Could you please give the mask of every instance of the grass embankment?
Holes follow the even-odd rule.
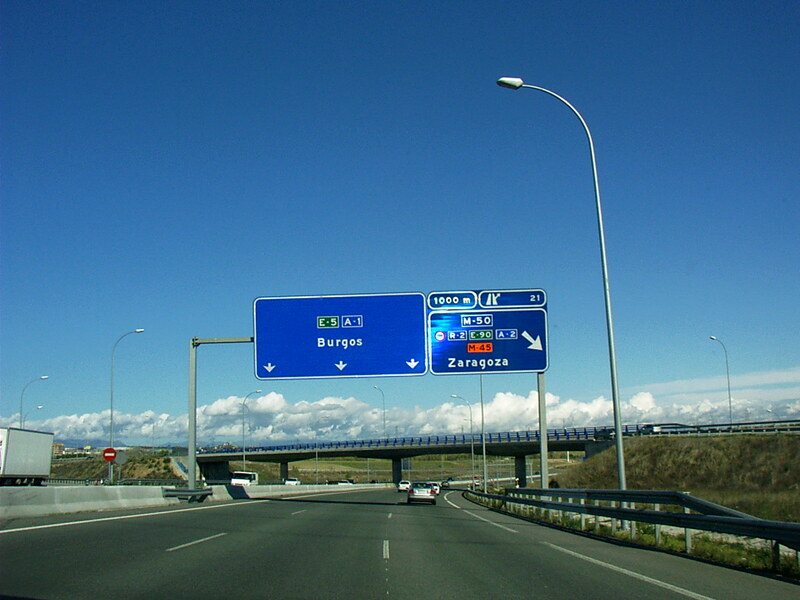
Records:
[[[130,450],[126,462],[115,466],[115,481],[119,479],[178,479],[177,475],[172,471],[170,458],[166,450],[154,452],[141,450]],[[108,473],[108,463],[101,458],[95,457],[87,457],[82,459],[54,460],[51,466],[51,478],[99,480],[107,479]]]
[[[800,435],[735,435],[712,437],[646,437],[625,439],[625,459],[627,487],[633,490],[669,490],[686,491],[697,497],[761,518],[780,521],[800,522]],[[562,472],[557,479],[562,488],[612,489],[617,487],[616,450],[611,448],[582,463],[576,464]]]

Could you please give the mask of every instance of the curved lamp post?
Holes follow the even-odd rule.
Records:
[[[473,423],[471,404],[468,400],[458,395],[451,394],[451,398],[460,399],[467,403],[469,411],[470,434],[471,454],[471,478],[470,489],[474,488],[475,478],[475,471],[474,448]]]
[[[729,366],[728,355],[726,347],[724,343],[719,339],[715,336],[709,336],[709,339],[715,341],[719,342],[722,346],[724,351],[726,371],[727,382],[727,386],[729,409],[729,429],[733,430],[732,404],[731,390],[730,379]]]
[[[27,388],[33,383],[37,381],[43,380],[47,380],[50,376],[44,375],[33,379],[26,383],[22,390],[20,397],[19,423],[20,428],[23,428],[24,424],[23,411],[23,402],[24,394]]]
[[[383,424],[383,437],[385,441],[387,439],[386,428],[386,416],[385,397],[384,393],[382,389],[376,385],[373,385],[373,388],[377,390],[381,393],[382,399]]]
[[[383,392],[383,390],[376,385],[371,386],[381,393],[381,405],[383,408],[383,439],[386,440],[386,396]]]
[[[499,86],[511,89],[526,88],[543,92],[557,99],[567,106],[579,119],[585,131],[589,145],[594,187],[603,281],[611,382],[617,456],[618,483],[621,490],[626,489],[626,482],[622,438],[622,427],[616,361],[612,314],[604,231],[597,167],[593,140],[589,129],[583,117],[574,106],[561,96],[545,88],[526,84],[520,78],[504,77],[496,81]]]
[[[241,403],[242,409],[242,451],[243,471],[246,471],[246,453],[245,446],[246,448],[245,439],[245,411],[250,409],[245,405],[250,396],[257,394],[262,392],[262,390],[255,390],[245,396]]]
[[[44,405],[38,405],[33,409],[29,410],[26,414],[24,419],[22,421],[21,428],[23,428],[26,421],[31,412],[35,410],[40,410],[44,408]]]
[[[115,353],[118,345],[122,339],[129,335],[141,333],[145,330],[140,328],[126,333],[120,336],[113,345],[111,359],[111,374],[110,397],[110,421],[109,444],[110,449],[114,447],[114,384],[115,362]],[[113,481],[114,463],[111,461],[108,466],[108,480],[109,486]]]

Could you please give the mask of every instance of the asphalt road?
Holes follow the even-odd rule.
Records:
[[[106,598],[162,600],[225,598],[293,600],[360,599],[538,599],[557,600],[694,599],[743,600],[799,598],[800,586],[662,553],[619,546],[528,523],[480,508],[464,500],[458,491],[443,491],[436,506],[404,504],[405,496],[392,490],[336,491],[287,499],[245,500],[232,503],[121,513],[95,513],[0,523],[0,593],[2,597],[46,600]]]

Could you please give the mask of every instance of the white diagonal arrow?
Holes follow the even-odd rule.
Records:
[[[347,365],[347,364],[340,360],[337,364],[336,362],[335,365],[341,372]]]
[[[540,336],[533,338],[527,331],[523,331],[522,335],[530,344],[527,349],[532,350],[538,350],[540,351],[544,349],[542,345]]]
[[[267,372],[271,373],[276,366],[277,365],[273,365],[271,362],[266,365],[263,365],[264,369],[268,370],[267,371]]]
[[[413,358],[410,360],[405,363],[412,369],[414,369],[419,363],[420,362]]]

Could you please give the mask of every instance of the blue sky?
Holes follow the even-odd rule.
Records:
[[[588,148],[580,123],[566,107],[540,91],[503,89],[494,84],[500,76],[516,76],[564,95],[583,115],[594,136],[603,203],[624,422],[671,420],[705,422],[728,419],[724,350],[708,336],[718,336],[728,348],[735,419],[800,418],[800,235],[800,13],[795,2],[136,2],[7,2],[0,5],[3,31],[0,60],[0,425],[17,425],[21,392],[28,424],[68,437],[107,438],[112,346],[124,332],[145,328],[117,346],[115,376],[116,437],[132,442],[185,440],[189,340],[193,338],[252,336],[256,297],[524,288],[542,288],[548,293],[550,422],[567,425],[610,424],[610,388],[598,240]],[[261,382],[253,376],[253,347],[246,344],[199,348],[200,442],[234,440],[241,429],[241,399],[249,393],[249,428],[258,442],[314,437],[368,437],[381,434],[383,390],[390,433],[461,431],[468,409],[449,395],[479,400],[476,375]],[[535,425],[534,374],[484,376],[487,428],[516,429]]]

